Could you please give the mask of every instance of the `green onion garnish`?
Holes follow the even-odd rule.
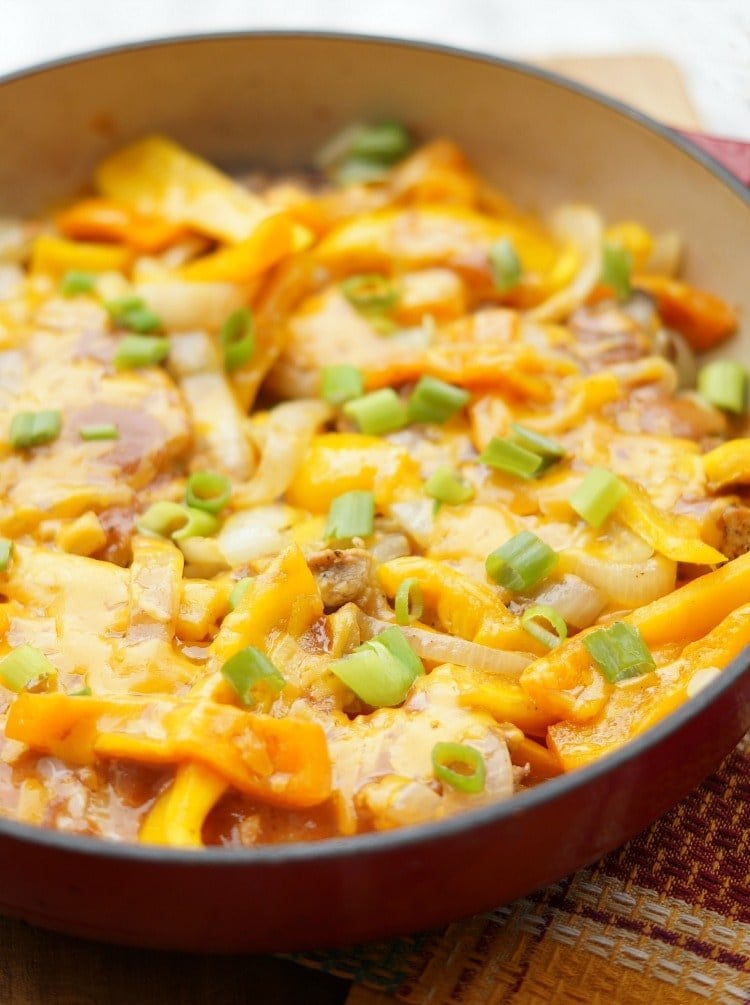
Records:
[[[525,610],[522,616],[522,627],[534,638],[550,649],[554,648],[567,638],[567,626],[565,621],[556,609],[549,605],[535,605]],[[552,627],[553,631],[548,630],[538,623],[539,619],[545,621]]]
[[[62,295],[68,297],[80,294],[93,292],[95,290],[97,277],[95,274],[79,270],[69,270],[63,276],[60,283],[60,291]]]
[[[69,696],[74,696],[78,697],[83,696],[92,696],[92,691],[90,687],[85,686],[77,690],[69,693]]]
[[[388,166],[361,158],[349,158],[336,167],[333,172],[333,178],[338,185],[358,184],[366,184],[383,180],[388,175]]]
[[[55,440],[60,434],[62,423],[62,418],[60,410],[43,410],[35,412],[19,412],[14,415],[10,425],[9,438],[10,445],[15,449],[24,449],[49,443]]]
[[[232,313],[226,320],[220,330],[220,341],[223,351],[224,370],[231,374],[254,356],[255,343],[254,320],[252,314],[248,308],[240,308]]]
[[[324,538],[341,540],[356,537],[366,537],[373,534],[375,505],[374,494],[370,491],[355,490],[343,494],[332,500],[324,534]]]
[[[488,576],[500,586],[516,592],[532,587],[546,577],[556,567],[559,557],[557,553],[532,532],[526,530],[519,533],[489,555],[485,563]]]
[[[617,622],[609,626],[596,630],[582,637],[582,642],[608,681],[613,683],[650,672],[656,668],[654,660],[637,627],[625,622]]]
[[[113,424],[92,424],[79,427],[79,435],[81,439],[86,441],[115,440],[119,438],[119,433],[117,427]]]
[[[143,335],[153,333],[163,328],[161,320],[156,313],[151,310],[142,299],[136,296],[130,296],[107,302],[105,306],[114,324],[119,327]]]
[[[13,552],[13,543],[11,540],[4,538],[0,538],[0,572],[4,572],[7,571]]]
[[[468,391],[438,379],[428,376],[423,376],[418,382],[408,402],[408,419],[413,422],[425,422],[444,423],[458,412],[468,403],[470,396]]]
[[[746,409],[748,386],[748,374],[744,367],[732,360],[717,360],[703,366],[698,372],[697,389],[700,395],[709,403],[721,409],[737,414],[743,414]]]
[[[333,405],[340,405],[352,399],[362,397],[364,390],[364,378],[361,370],[348,364],[333,364],[323,368],[321,375],[321,395],[325,401]]]
[[[0,680],[10,690],[18,692],[46,678],[55,677],[57,673],[56,668],[51,664],[40,650],[29,645],[22,645],[12,651],[0,661]]]
[[[348,301],[358,310],[365,313],[384,313],[394,307],[398,301],[398,291],[392,281],[380,274],[362,274],[349,277],[341,282],[340,287],[342,292]]]
[[[136,521],[136,527],[140,532],[179,541],[195,536],[206,537],[214,533],[219,528],[219,521],[210,513],[169,501],[158,501],[150,506]]]
[[[597,467],[590,469],[583,481],[575,490],[569,498],[570,505],[582,518],[594,528],[599,528],[611,514],[619,502],[628,492],[627,486],[616,476],[606,469]]]
[[[228,603],[229,610],[233,611],[237,606],[246,592],[252,581],[252,577],[245,577],[236,582],[229,596]]]
[[[600,281],[613,290],[619,300],[625,300],[630,296],[631,288],[632,254],[622,246],[605,242],[602,249],[602,259]]]
[[[394,606],[396,621],[398,625],[407,625],[420,618],[423,612],[423,599],[421,586],[417,578],[411,577],[402,581],[396,592]]]
[[[424,485],[424,492],[439,503],[446,503],[450,505],[457,505],[471,500],[475,494],[474,487],[462,479],[459,473],[447,465],[442,465],[435,470]]]
[[[344,414],[356,423],[361,432],[372,435],[380,435],[403,428],[408,422],[407,407],[392,388],[383,388],[347,402],[343,407]]]
[[[229,500],[232,490],[230,480],[225,476],[218,473],[205,471],[197,471],[190,475],[187,481],[185,499],[186,505],[213,514],[219,513]]]
[[[515,444],[542,457],[545,461],[552,462],[563,458],[566,454],[566,448],[555,441],[536,432],[520,424],[512,423],[510,440]]]
[[[506,293],[518,285],[522,274],[522,266],[518,255],[511,241],[507,238],[501,238],[491,245],[488,252],[488,256],[493,283],[496,290],[501,293]]]
[[[477,749],[468,745],[449,742],[438,742],[432,750],[432,760],[435,777],[458,791],[470,794],[477,794],[484,790],[486,778],[486,767],[484,759]]]
[[[151,365],[156,365],[164,360],[169,353],[169,340],[165,337],[152,336],[137,334],[131,334],[120,338],[114,357],[114,365],[119,370],[139,368]]]
[[[330,663],[330,670],[363,701],[372,707],[392,707],[402,703],[415,679],[425,671],[422,664],[398,628],[388,629],[356,649],[352,654]]]
[[[409,150],[411,146],[411,141],[408,133],[404,126],[397,122],[389,121],[372,126],[364,127],[355,134],[347,152],[347,157],[384,164],[392,164],[404,156]]]
[[[273,664],[262,652],[251,646],[242,650],[225,662],[221,669],[221,673],[235,691],[244,705],[251,707],[257,704],[259,691],[268,690],[273,697],[280,692],[285,685],[286,681]]]
[[[544,458],[538,454],[510,441],[494,437],[480,455],[480,461],[504,473],[527,479],[535,477],[544,468]]]

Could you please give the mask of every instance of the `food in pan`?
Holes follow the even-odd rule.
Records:
[[[746,371],[733,361],[698,357],[733,334],[739,322],[730,304],[679,279],[681,247],[677,233],[651,233],[647,221],[604,221],[593,207],[566,204],[545,220],[530,216],[475,173],[455,144],[441,138],[413,148],[404,128],[389,123],[349,128],[321,151],[315,168],[280,178],[257,173],[235,180],[164,136],[143,137],[103,159],[87,192],[33,220],[3,223],[0,276],[0,813],[7,818],[104,838],[187,847],[313,840],[431,821],[497,800],[604,756],[690,699],[750,642],[750,439],[745,438]]]

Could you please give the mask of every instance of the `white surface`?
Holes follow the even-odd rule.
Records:
[[[704,128],[719,134],[750,140],[750,0],[367,0],[149,0],[0,0],[3,16],[0,37],[0,74],[35,63],[102,46],[175,34],[261,28],[346,30],[448,43],[515,59],[539,56],[654,52],[671,58],[681,70]]]

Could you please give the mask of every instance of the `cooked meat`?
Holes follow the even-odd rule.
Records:
[[[660,436],[684,437],[701,443],[713,437],[725,435],[727,430],[726,420],[720,411],[691,393],[669,394],[662,388],[654,386],[638,387],[624,400],[615,404],[612,408],[618,426],[626,432],[637,432]]]
[[[718,548],[730,559],[734,559],[750,551],[750,507],[739,503],[728,506],[720,518],[719,524],[723,534],[722,541]]]
[[[630,316],[611,301],[603,301],[593,305],[582,306],[575,311],[570,320],[569,326],[576,339],[576,356],[583,359],[588,369],[596,370],[612,364],[637,360],[654,352],[651,336]]]
[[[355,548],[346,550],[327,549],[309,556],[307,561],[320,589],[324,605],[329,610],[336,609],[349,602],[355,601],[370,588],[371,576],[371,558],[369,552]]]

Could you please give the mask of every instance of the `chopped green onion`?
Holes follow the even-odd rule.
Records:
[[[369,491],[354,490],[343,494],[333,499],[330,508],[324,534],[324,538],[341,540],[356,537],[367,537],[373,533],[374,521],[375,501],[373,493]]]
[[[567,638],[567,626],[565,621],[556,609],[549,605],[535,605],[525,610],[522,616],[522,627],[534,638],[550,649],[554,648]],[[549,631],[537,623],[539,619],[546,621],[552,626],[553,631]]]
[[[527,479],[531,479],[540,472],[544,466],[544,458],[538,454],[510,441],[494,437],[480,455],[480,461],[504,473]]]
[[[563,458],[566,454],[565,447],[553,440],[517,423],[512,423],[510,440],[515,444],[542,457],[546,461],[552,462]]]
[[[15,449],[24,449],[49,443],[55,440],[60,434],[62,423],[61,411],[57,410],[43,410],[35,412],[19,412],[14,415],[10,425],[9,439],[11,446]]]
[[[468,403],[470,396],[468,391],[438,379],[427,376],[423,376],[418,382],[408,402],[408,416],[411,422],[425,422],[444,423],[458,412]]]
[[[388,166],[361,158],[349,158],[336,167],[333,172],[333,178],[338,185],[361,184],[366,184],[383,180],[388,174]]]
[[[92,696],[92,692],[91,687],[85,686],[75,691],[70,692],[69,696],[74,696],[78,697],[83,696]]]
[[[118,370],[139,368],[160,363],[169,355],[169,340],[165,337],[136,334],[131,334],[120,338],[114,357],[114,364]]]
[[[89,293],[95,291],[97,276],[92,273],[79,270],[69,270],[63,276],[60,283],[60,291],[63,296],[69,297],[78,294]]]
[[[486,766],[482,754],[475,748],[468,745],[449,742],[438,742],[432,750],[432,760],[435,777],[458,791],[470,794],[478,794],[484,790],[486,779]]]
[[[114,424],[92,424],[79,427],[79,435],[81,439],[87,441],[110,440],[115,440],[119,438],[119,432],[117,428]]]
[[[160,319],[157,314],[150,309],[142,299],[136,296],[130,296],[107,302],[105,306],[114,324],[118,327],[144,335],[158,331],[163,327]]]
[[[190,475],[187,481],[185,499],[186,505],[213,514],[219,513],[229,500],[232,490],[230,480],[225,476],[214,472],[198,471]]]
[[[703,366],[699,371],[697,379],[697,391],[710,404],[727,411],[737,414],[743,414],[746,408],[748,389],[748,374],[744,367],[732,360],[717,360]]]
[[[333,364],[323,368],[321,378],[321,396],[329,403],[333,405],[340,405],[352,399],[362,397],[364,390],[364,378],[361,370],[348,364]]]
[[[522,265],[518,255],[511,241],[507,238],[500,238],[489,247],[488,255],[493,284],[496,290],[501,293],[506,293],[518,285],[522,274]]]
[[[610,626],[596,630],[582,637],[582,642],[608,681],[613,683],[650,672],[656,668],[653,656],[646,645],[638,628],[626,622],[616,622]]]
[[[236,582],[229,596],[228,603],[229,610],[232,611],[236,608],[252,582],[252,577],[245,577]]]
[[[13,543],[11,540],[4,538],[0,538],[0,572],[4,572],[7,571],[13,552]]]
[[[47,678],[55,677],[57,673],[56,668],[51,664],[40,650],[29,645],[23,645],[13,650],[0,661],[0,681],[10,690],[18,692]]]
[[[500,586],[516,592],[532,587],[546,577],[556,566],[559,558],[558,554],[543,541],[530,531],[526,530],[516,535],[487,557],[485,565],[488,576]]]
[[[357,310],[367,313],[382,313],[386,312],[395,306],[399,297],[397,289],[391,280],[381,274],[362,274],[351,276],[342,281],[340,285],[341,290],[345,297]]]
[[[136,521],[136,526],[139,531],[150,535],[173,539],[177,541],[196,536],[206,537],[212,534],[218,529],[219,521],[209,513],[169,501],[162,500],[152,504]]]
[[[474,487],[463,480],[460,474],[447,465],[442,465],[436,469],[424,485],[424,492],[439,503],[446,503],[452,505],[457,505],[471,500],[475,494]]]
[[[411,141],[408,133],[404,126],[398,122],[388,121],[373,126],[365,127],[355,134],[352,142],[347,151],[347,157],[384,164],[392,164],[407,154],[411,146]]]
[[[345,415],[356,423],[361,432],[371,435],[380,435],[403,428],[408,422],[407,407],[392,388],[383,388],[347,402],[343,408]]]
[[[254,321],[252,314],[248,308],[240,308],[232,313],[223,324],[220,331],[220,341],[223,351],[224,370],[231,374],[251,359],[255,351],[255,344]]]
[[[601,282],[612,289],[619,300],[625,300],[630,296],[631,287],[632,256],[629,250],[619,245],[605,242],[602,249]]]
[[[421,586],[418,579],[410,577],[401,582],[396,592],[394,606],[396,621],[398,625],[407,625],[420,618],[423,612],[423,599]]]
[[[329,669],[363,701],[372,707],[393,707],[402,703],[415,679],[425,671],[422,664],[398,628],[391,628],[365,643],[349,655],[331,663]]]
[[[596,467],[590,469],[583,481],[575,490],[569,498],[570,505],[582,518],[594,528],[599,528],[611,514],[628,490],[626,485],[616,476],[606,469]]]
[[[235,691],[244,705],[252,707],[258,703],[259,691],[268,690],[273,697],[280,692],[287,682],[270,660],[256,648],[251,646],[242,650],[225,662],[221,669],[221,673]]]

